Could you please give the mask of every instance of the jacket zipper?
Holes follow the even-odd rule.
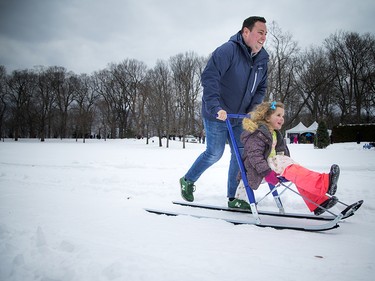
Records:
[[[258,70],[255,74],[254,82],[251,90],[251,93],[253,93],[257,80],[258,72]]]

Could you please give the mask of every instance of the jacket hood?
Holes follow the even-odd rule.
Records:
[[[253,121],[249,118],[244,118],[243,121],[243,128],[244,130],[240,138],[242,143],[245,143],[248,138],[258,130],[260,132],[266,137],[268,138],[272,138],[272,136],[269,130],[267,125],[262,123],[258,125],[258,124]]]
[[[247,50],[251,50],[251,48],[246,46],[243,40],[242,36],[241,31],[237,32],[237,33],[230,37],[229,41],[233,42],[241,46],[244,51],[250,54],[251,53]],[[263,46],[260,51],[258,53],[259,60],[266,59],[267,61],[269,60],[269,56],[266,50],[265,50]]]
[[[241,33],[240,31],[230,37],[229,41],[231,41],[239,44],[244,46],[245,47],[246,47],[244,43],[243,42]]]

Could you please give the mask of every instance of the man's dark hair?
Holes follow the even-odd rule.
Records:
[[[248,28],[249,30],[253,30],[252,29],[257,21],[259,21],[265,23],[266,23],[266,19],[263,17],[256,16],[252,16],[244,20],[241,31],[243,31],[244,27]]]

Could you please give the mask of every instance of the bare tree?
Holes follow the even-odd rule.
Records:
[[[5,116],[7,108],[7,100],[6,96],[7,92],[6,87],[7,87],[6,82],[7,77],[6,74],[6,70],[4,66],[2,65],[0,65],[0,138],[3,138],[4,141],[4,130]]]
[[[76,112],[76,141],[81,135],[84,143],[86,138],[91,135],[91,127],[94,116],[95,110],[95,104],[97,100],[99,95],[94,83],[92,77],[83,74],[75,78],[75,90]]]
[[[169,147],[169,140],[171,132],[171,117],[174,112],[173,103],[174,105],[174,100],[172,88],[172,83],[170,71],[167,64],[163,61],[159,60],[156,65],[153,69],[149,71],[148,76],[148,82],[149,92],[147,102],[147,107],[148,121],[152,124],[156,131],[159,138],[159,146],[162,147],[162,138],[166,136],[167,142],[166,146]]]
[[[138,116],[138,112],[136,112],[136,107],[138,99],[138,95],[141,89],[142,82],[146,73],[146,65],[136,60],[129,60],[127,59],[117,65],[111,64],[111,71],[114,81],[118,84],[117,99],[118,110],[120,138],[125,137],[125,135],[129,135],[134,136],[132,122],[133,120],[135,127],[140,127],[137,121]]]
[[[67,137],[68,125],[68,121],[69,111],[74,100],[74,74],[71,72],[68,73],[65,68],[61,67],[51,67],[48,71],[51,82],[52,90],[55,95],[55,99],[56,107],[57,111],[55,116],[57,129],[55,128],[57,134],[61,139]]]
[[[311,47],[310,49],[305,51],[299,58],[298,68],[296,67],[296,82],[300,90],[301,98],[300,100],[302,101],[310,122],[318,120],[324,120],[331,119],[331,121],[334,103],[334,94],[332,94],[332,86],[333,76],[329,69],[329,65],[326,53],[324,52],[323,48],[317,48]]]
[[[341,122],[344,123],[348,121],[352,122],[354,117],[357,123],[361,122],[362,107],[366,102],[371,91],[371,83],[374,70],[374,36],[367,34],[361,36],[357,33],[353,32],[346,32],[340,31],[325,40],[325,46],[329,53],[330,63],[332,67],[331,70],[335,75],[335,89],[337,92],[339,103],[338,105],[341,110]]]
[[[300,50],[296,41],[294,41],[292,35],[289,33],[284,33],[276,22],[272,22],[269,27],[269,33],[267,41],[268,46],[267,50],[270,54],[270,58],[268,74],[268,83],[266,99],[277,100],[288,104],[286,112],[288,122],[292,122],[298,115],[301,110],[301,102],[300,93],[296,87],[295,74],[296,68],[298,64],[298,58]]]
[[[28,70],[24,70],[20,71],[14,71],[11,76],[7,81],[7,85],[9,90],[9,101],[11,113],[11,124],[13,136],[15,141],[18,141],[20,135],[25,135],[21,133],[21,132],[27,122],[26,117],[33,93],[35,89],[35,74]],[[29,132],[33,130],[28,125],[28,127]]]
[[[183,137],[183,148],[185,148],[185,136],[188,132],[194,134],[198,131],[195,111],[197,107],[196,106],[198,96],[201,91],[200,82],[200,75],[202,67],[202,59],[199,59],[195,53],[191,52],[190,53],[180,54],[170,58],[170,65],[172,72],[175,90],[178,101],[178,107],[181,112],[181,119],[179,123],[180,133]]]
[[[37,84],[36,88],[35,95],[33,95],[33,107],[34,111],[33,112],[36,117],[38,126],[38,135],[43,143],[44,140],[45,142],[48,119],[50,119],[50,116],[52,113],[53,106],[55,101],[55,97],[52,90],[51,81],[48,76],[48,72],[41,66],[38,71],[37,80]]]
[[[112,138],[116,138],[116,132],[117,124],[119,117],[118,112],[121,112],[121,107],[122,105],[119,101],[119,88],[118,84],[114,79],[110,70],[106,69],[95,73],[94,76],[94,80],[98,91],[102,99],[100,103],[100,108],[102,123],[105,130],[104,134],[106,139],[108,135]]]
[[[128,93],[131,101],[130,112],[131,117],[129,121],[129,130],[135,133],[136,136],[139,136],[143,134],[143,128],[145,123],[144,116],[145,104],[147,97],[142,90],[143,90],[143,85],[147,71],[147,66],[142,62],[135,60],[126,60],[126,75],[128,79]]]

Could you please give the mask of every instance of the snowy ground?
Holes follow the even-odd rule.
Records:
[[[280,281],[303,280],[372,280],[375,273],[375,150],[363,150],[362,146],[354,143],[334,144],[323,150],[316,150],[310,145],[289,145],[293,158],[309,168],[327,173],[332,163],[337,163],[342,168],[337,195],[344,202],[350,203],[364,198],[365,203],[355,216],[341,223],[341,227],[327,232],[311,233],[287,230],[278,230],[247,225],[237,226],[218,220],[159,216],[145,212],[143,208],[151,206],[170,206],[170,200],[180,200],[178,181],[205,147],[201,144],[188,144],[184,150],[180,141],[171,142],[170,148],[158,147],[157,141],[146,146],[145,140],[88,140],[84,143],[73,140],[47,140],[43,144],[36,140],[21,140],[17,142],[6,140],[0,143],[0,280],[82,281],[109,280],[185,281],[198,280],[210,281],[233,280],[276,280]],[[224,157],[204,174],[197,183],[196,202],[226,205],[226,182],[229,154],[228,148]],[[308,212],[302,201],[291,193],[285,193],[284,201],[287,211]],[[262,202],[259,208],[276,210],[271,198]],[[255,193],[257,197],[263,195],[265,186]]]

